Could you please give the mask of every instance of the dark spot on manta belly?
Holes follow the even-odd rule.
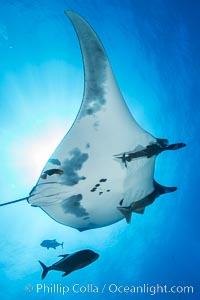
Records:
[[[110,190],[107,190],[107,192],[110,192]]]
[[[99,192],[99,195],[103,194],[103,192]]]
[[[100,182],[106,182],[108,180],[104,178],[103,178],[98,181]]]
[[[92,115],[95,111],[95,109],[93,108],[87,108],[86,111],[88,115]]]
[[[65,213],[69,213],[75,215],[77,217],[89,216],[86,210],[82,205],[81,207],[81,203],[80,203],[83,198],[81,194],[77,194],[65,199],[63,202],[62,207]]]
[[[92,115],[100,111],[106,102],[106,93],[105,84],[107,77],[106,75],[107,59],[105,52],[102,46],[96,43],[96,37],[91,37],[90,35],[89,47],[84,47],[84,53],[85,61],[88,62],[86,66],[87,67],[87,71],[85,75],[85,86],[84,101],[80,113],[80,118],[84,117],[88,115]],[[87,34],[84,31],[83,34]]]
[[[87,153],[82,153],[79,148],[74,148],[73,150],[69,152],[69,153],[71,157],[70,159],[66,159],[63,163],[62,170],[63,168],[64,173],[62,177],[64,178],[63,184],[70,186],[77,185],[80,180],[84,180],[87,178],[84,176],[79,176],[78,173],[82,168],[84,163],[88,160],[89,156]]]
[[[96,184],[95,187],[99,187],[100,185],[101,184]]]
[[[124,199],[121,199],[119,203],[120,207],[123,203]]]

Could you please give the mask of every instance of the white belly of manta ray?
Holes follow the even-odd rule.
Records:
[[[70,11],[66,11],[77,33],[81,48],[84,65],[85,81],[84,94],[81,108],[73,125],[62,141],[58,146],[44,168],[36,185],[29,194],[28,201],[31,205],[40,207],[52,218],[58,222],[77,229],[81,231],[101,227],[112,224],[124,218],[129,222],[132,212],[143,213],[146,206],[152,203],[159,195],[176,190],[176,188],[169,188],[161,186],[154,181],[155,157],[164,150],[173,150],[183,147],[182,143],[169,145],[167,140],[157,139],[140,127],[131,115],[121,94],[114,77],[105,51],[99,39],[88,23],[78,15]]]

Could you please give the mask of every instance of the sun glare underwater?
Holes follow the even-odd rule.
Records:
[[[1,7],[0,35],[1,61],[0,79],[1,149],[1,204],[27,196],[29,200],[1,207],[1,282],[0,297],[5,300],[13,298],[28,299],[57,299],[62,297],[62,286],[70,287],[65,297],[112,299],[151,299],[154,295],[158,299],[199,299],[200,242],[199,238],[198,169],[199,162],[198,137],[200,127],[199,104],[199,17],[200,5],[196,2],[191,5],[185,1],[114,1],[50,1],[43,1],[3,1]],[[57,270],[65,269],[65,261],[72,266],[63,278],[61,272],[52,271],[48,274],[45,265],[50,266],[61,259],[57,256],[78,253],[71,257],[63,256]],[[165,293],[155,290],[157,285],[178,286],[180,290],[175,293]],[[143,292],[135,293],[114,289],[120,287],[143,286]],[[191,286],[190,293],[183,292],[185,286]],[[187,144],[185,148],[178,151],[164,151],[182,148]],[[81,269],[69,274],[73,269]]]

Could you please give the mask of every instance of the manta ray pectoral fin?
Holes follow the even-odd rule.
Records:
[[[144,214],[145,208],[146,207],[141,207],[143,208],[139,208],[133,209],[133,212],[140,214]]]
[[[117,207],[118,210],[123,214],[125,218],[127,223],[130,224],[132,215],[132,210],[128,207]]]
[[[158,197],[163,194],[168,193],[169,193],[173,192],[177,190],[177,187],[168,187],[158,184],[154,179],[154,187],[157,193],[157,197]]]

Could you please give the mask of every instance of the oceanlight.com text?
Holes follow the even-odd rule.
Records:
[[[48,285],[44,283],[39,283],[35,285],[35,286],[31,284],[27,284],[25,287],[26,292],[29,293],[35,292],[34,293],[47,295],[54,294],[66,295],[71,293],[76,294],[98,294],[96,293],[113,294],[123,295],[130,294],[147,294],[153,296],[164,294],[175,294],[173,295],[182,294],[194,294],[195,292],[194,287],[190,285],[162,285],[158,284],[152,285],[148,284],[136,285],[122,285],[114,283],[96,284],[91,283],[85,284],[75,283],[72,285],[65,285],[56,283]]]
[[[159,294],[193,294],[194,292],[194,287],[192,286],[184,286],[178,285],[180,286],[172,285],[174,286],[163,285],[155,284],[157,285],[152,285],[146,284],[135,286],[134,285],[130,286],[122,286],[114,284],[110,284],[108,287],[110,293],[119,293],[124,294],[128,293],[137,294],[149,294],[153,296]]]

